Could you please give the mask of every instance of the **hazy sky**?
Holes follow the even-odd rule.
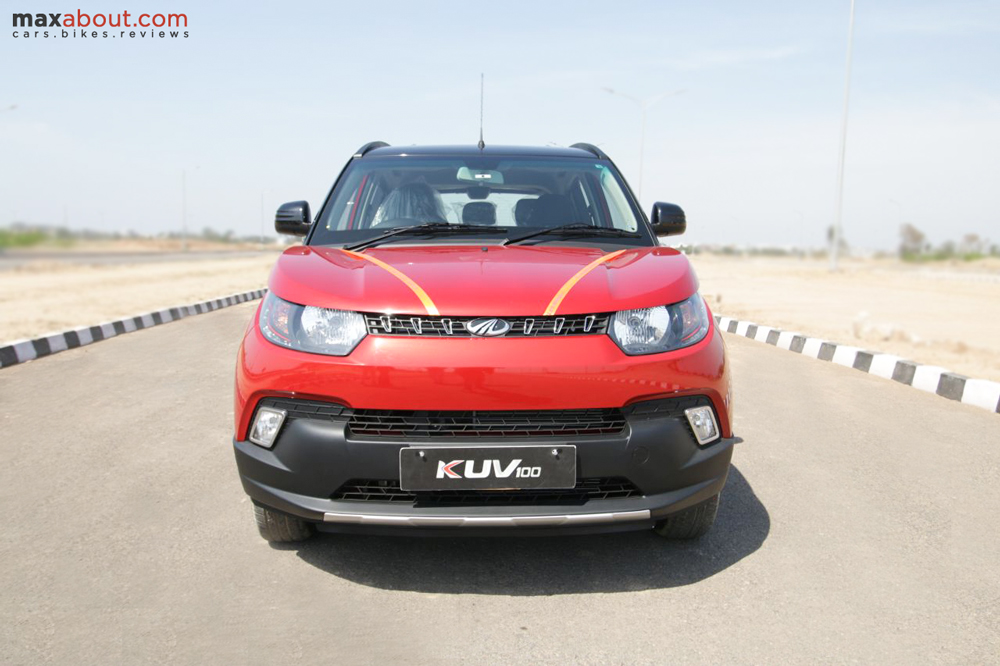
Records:
[[[475,142],[478,137],[479,72],[486,73],[485,139],[495,144],[597,143],[613,157],[635,189],[638,185],[639,108],[602,90],[606,85],[642,98],[677,89],[687,90],[649,110],[642,205],[661,199],[681,204],[689,214],[688,241],[820,245],[833,218],[849,1],[811,2],[409,2],[234,3],[125,2],[133,16],[147,10],[187,13],[190,39],[14,39],[10,27],[0,32],[0,107],[18,104],[15,111],[0,111],[0,225],[14,219],[92,228],[152,232],[180,229],[182,169],[187,171],[189,226],[257,233],[263,192],[269,232],[274,208],[283,201],[305,198],[317,207],[349,155],[364,142],[380,138],[394,144]],[[1000,2],[882,2],[858,0],[844,212],[845,238],[855,246],[894,248],[900,215],[939,241],[972,232],[1000,240]],[[11,11],[70,11],[58,2],[1,1],[0,22],[9,26]],[[71,9],[109,11],[107,4],[82,0]]]

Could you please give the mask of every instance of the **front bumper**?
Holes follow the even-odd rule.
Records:
[[[608,335],[533,338],[420,338],[367,336],[348,357],[336,357],[305,353],[276,346],[264,339],[254,319],[249,326],[237,359],[234,408],[236,437],[244,440],[257,404],[263,397],[278,396],[329,401],[355,408],[394,410],[547,410],[618,407],[653,398],[696,393],[710,398],[724,436],[731,437],[730,382],[722,335],[713,324],[709,335],[699,343],[674,352],[641,356],[625,356]]]
[[[244,489],[259,504],[315,523],[323,531],[453,533],[583,533],[646,528],[668,515],[699,503],[721,492],[727,478],[734,439],[725,438],[703,447],[696,444],[681,410],[692,398],[674,398],[637,404],[624,410],[627,425],[617,434],[518,439],[514,442],[457,438],[434,442],[352,436],[348,419],[294,418],[286,421],[273,449],[265,449],[246,441],[234,440],[235,455]],[[399,449],[410,446],[501,446],[506,443],[551,445],[570,444],[577,446],[577,479],[623,478],[638,490],[628,497],[567,503],[440,506],[413,502],[394,502],[333,499],[340,488],[355,479],[399,480]]]

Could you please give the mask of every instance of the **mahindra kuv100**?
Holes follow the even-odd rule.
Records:
[[[251,498],[260,534],[269,541],[299,541],[319,531],[460,534],[533,534],[651,529],[670,538],[696,538],[713,524],[730,465],[733,445],[730,380],[724,345],[684,254],[659,244],[657,236],[683,233],[687,220],[678,205],[656,203],[648,220],[616,167],[604,153],[588,143],[566,148],[478,147],[392,147],[376,141],[354,154],[313,219],[306,201],[284,204],[276,214],[277,231],[306,237],[281,255],[239,350],[235,386],[235,454],[243,486]]]

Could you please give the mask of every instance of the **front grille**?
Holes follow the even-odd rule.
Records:
[[[591,500],[622,499],[642,496],[641,491],[625,478],[587,478],[578,480],[576,487],[572,489],[545,489],[490,491],[462,490],[444,491],[412,492],[401,490],[397,480],[352,479],[339,488],[332,496],[333,500],[411,504],[418,507],[441,506],[468,506],[582,504]]]
[[[619,434],[625,429],[626,421],[620,408],[532,411],[419,411],[358,409],[351,415],[348,426],[352,435],[364,437],[431,438],[529,438]]]
[[[492,319],[488,317],[451,317],[394,315],[369,313],[364,315],[368,334],[383,336],[427,337],[474,337],[466,326],[470,321]],[[569,315],[557,317],[548,316],[530,317],[502,317],[496,318],[510,325],[510,329],[500,337],[541,337],[587,335],[604,335],[607,331],[611,314],[597,314]]]

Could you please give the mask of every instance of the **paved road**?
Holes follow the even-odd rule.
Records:
[[[1000,652],[1000,417],[859,373],[737,338],[728,338],[736,377],[738,450],[715,530],[698,544],[670,545],[648,534],[552,539],[435,539],[325,536],[300,547],[273,547],[258,539],[230,452],[231,374],[236,344],[252,306],[245,305],[159,327],[0,371],[4,464],[0,466],[0,591],[0,661],[11,663],[366,663],[374,661],[524,663],[809,662],[995,662]]]
[[[173,252],[93,252],[53,251],[0,251],[0,271],[16,268],[38,262],[51,262],[78,265],[109,265],[157,262],[211,260],[252,257],[264,254],[275,254],[274,249],[262,251],[211,251]]]

